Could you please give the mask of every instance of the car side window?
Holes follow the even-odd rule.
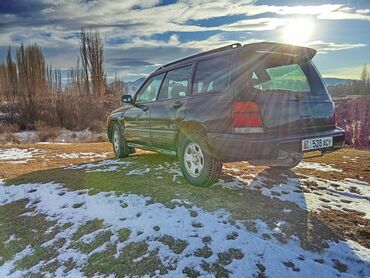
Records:
[[[150,78],[137,94],[135,102],[136,103],[142,104],[143,103],[152,102],[156,100],[161,84],[165,74],[163,73],[158,75],[157,75]]]
[[[170,99],[181,98],[186,97],[188,88],[188,86],[192,71],[192,67],[189,66],[184,67],[172,70],[167,73],[160,91],[158,100],[165,100]]]
[[[229,79],[230,73],[230,67],[231,55],[226,55],[228,56],[223,56],[200,61],[197,65],[194,78],[193,87],[193,95],[197,95],[207,93],[216,93],[223,92],[228,86]]]

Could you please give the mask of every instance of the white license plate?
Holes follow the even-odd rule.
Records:
[[[319,138],[315,138],[302,140],[302,151],[307,151],[314,150],[331,147],[333,146],[333,137],[321,137]]]

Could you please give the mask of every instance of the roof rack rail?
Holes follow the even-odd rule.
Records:
[[[227,50],[241,47],[241,44],[239,43],[236,43],[232,44],[218,48],[203,52],[193,55],[180,59],[170,63],[164,65],[160,67],[155,71],[157,71],[164,68],[177,63],[188,60],[189,59],[199,57],[206,55],[223,51]]]

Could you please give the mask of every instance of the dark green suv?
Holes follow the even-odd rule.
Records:
[[[312,60],[316,53],[314,49],[275,43],[264,42],[245,45],[235,44],[191,56],[160,67],[147,78],[134,97],[125,94],[122,98],[124,106],[112,112],[108,119],[108,136],[113,145],[114,152],[117,158],[128,156],[136,147],[178,156],[183,174],[189,182],[195,185],[207,186],[217,181],[221,171],[223,162],[240,161],[246,160],[253,164],[288,169],[298,165],[305,152],[318,151],[324,153],[340,148],[344,142],[344,131],[336,126],[334,105]]]

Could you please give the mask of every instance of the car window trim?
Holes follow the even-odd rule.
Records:
[[[211,57],[210,57],[196,61],[193,72],[191,88],[190,93],[191,96],[194,97],[206,95],[214,95],[221,94],[229,90],[231,77],[232,56],[232,54],[225,54],[223,55],[219,55]],[[211,91],[198,94],[194,94],[194,89],[193,91],[194,85],[193,81],[194,82],[196,71],[197,68],[199,63],[204,61],[221,57],[226,57],[224,56],[229,56],[230,60],[229,61],[228,72],[229,70],[227,85],[223,91],[222,92],[218,91]]]
[[[165,73],[165,75],[163,79],[155,102],[159,102],[168,101],[175,99],[185,99],[189,97],[189,93],[190,93],[189,89],[189,85],[193,83],[191,83],[194,70],[194,63],[190,63],[188,64],[179,66],[171,69],[161,73]],[[167,76],[168,73],[175,70],[187,67],[190,66],[191,68],[190,67],[191,72],[189,77],[189,81],[187,86],[186,95],[185,97],[180,97],[168,99],[159,100],[160,91],[161,91],[164,81]]]
[[[151,101],[150,101],[142,103],[136,103],[137,96],[141,90],[143,88],[144,88],[148,81],[162,74],[164,74],[164,75],[161,81],[156,98],[157,99],[165,77],[166,77],[167,73],[168,72],[160,72],[162,73],[155,74],[148,77],[147,79],[141,86],[135,95],[134,102],[132,103],[137,104],[143,104],[152,103],[156,101],[157,100]]]

